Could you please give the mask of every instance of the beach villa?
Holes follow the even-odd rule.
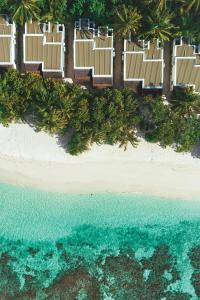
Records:
[[[189,86],[193,86],[195,91],[199,93],[200,93],[200,45],[192,45],[188,39],[180,38],[179,39],[175,39],[173,43],[173,85],[182,87]]]
[[[111,87],[113,84],[113,59],[114,55],[113,42],[113,30],[106,27],[101,27],[95,28],[95,24],[88,19],[81,19],[75,22],[74,37],[74,61],[75,81],[78,82],[91,83],[93,87]]]
[[[124,86],[128,87],[132,87],[141,86],[142,89],[162,89],[163,87],[164,60],[163,59],[163,48],[159,40],[155,40],[151,42],[142,40],[134,41],[126,39],[124,41],[124,54],[123,58],[124,62]]]
[[[16,29],[15,24],[10,22],[10,20],[7,16],[1,15],[0,16],[0,73],[5,70],[16,68],[15,61],[15,37]]]
[[[72,69],[74,69],[74,81],[78,83],[88,84],[95,88],[104,88],[113,86],[113,62],[115,54],[113,43],[113,30],[108,27],[96,27],[94,22],[87,18],[75,21],[73,48],[73,56]],[[60,78],[64,78],[65,74],[65,26],[62,24],[47,22],[42,23],[35,21],[31,21],[25,24],[25,28],[23,36],[23,56],[24,70],[27,72],[37,72],[46,77]],[[164,67],[163,48],[161,42],[157,39],[152,41],[138,40],[133,40],[130,38],[124,40],[123,63],[123,86],[138,90],[157,90],[162,92],[164,76]],[[185,38],[177,38],[173,40],[172,71],[172,83],[174,87],[178,86],[181,87],[192,86],[197,93],[200,93],[200,45],[195,45]],[[16,28],[15,23],[10,21],[9,17],[4,15],[0,15],[0,73],[12,68],[16,69]]]
[[[45,23],[40,23],[33,21],[25,24],[25,32],[23,36],[24,63],[26,72],[27,71],[41,72],[43,76],[51,77],[60,78],[64,77],[64,63],[65,41],[65,29],[64,25],[59,24]]]

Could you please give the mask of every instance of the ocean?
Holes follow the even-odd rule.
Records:
[[[86,299],[127,300],[137,299],[156,300],[169,300],[200,299],[200,201],[167,199],[135,194],[101,194],[77,195],[67,195],[56,193],[50,193],[1,183],[0,189],[0,299],[75,299],[82,300]]]

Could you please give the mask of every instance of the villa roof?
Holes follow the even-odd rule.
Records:
[[[174,53],[173,64],[174,62],[173,71],[173,80],[174,86],[187,86],[189,85],[194,86],[195,91],[199,93],[200,93],[200,50],[198,46],[192,45],[191,46],[190,42],[182,38],[180,39],[176,39],[174,42]]]
[[[164,68],[163,55],[163,50],[160,45],[158,40],[150,41],[146,42],[142,40],[138,41],[132,41],[124,40],[124,81],[135,81],[142,82],[143,88],[162,88],[163,82],[163,72]]]
[[[25,24],[24,45],[24,64],[35,64],[42,63],[42,72],[63,72],[64,64],[64,44],[65,46],[64,39],[65,38],[64,31],[64,25],[45,23],[32,22]]]
[[[15,65],[15,61],[14,63],[15,57],[15,25],[10,23],[9,22],[8,18],[5,16],[0,15],[0,66],[6,66],[11,65],[14,67]]]
[[[111,77],[112,79],[113,73],[113,30],[106,27],[98,27],[96,30],[94,27],[94,23],[87,20],[89,25],[85,26],[81,23],[81,19],[75,24],[74,45],[74,68],[79,70],[88,69],[92,69],[92,77]]]

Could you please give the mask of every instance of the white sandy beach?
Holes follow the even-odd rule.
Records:
[[[14,124],[7,128],[0,126],[0,182],[5,182],[25,186],[36,187],[43,190],[71,193],[119,192],[131,192],[175,198],[191,199],[196,198],[200,200],[200,159],[194,158],[189,154],[181,154],[174,152],[171,148],[163,149],[157,145],[152,144],[142,141],[136,149],[129,146],[127,151],[111,146],[95,146],[88,152],[76,157],[71,156],[65,152],[63,148],[59,146],[56,138],[51,137],[44,133],[37,133],[27,125],[22,124],[14,125]]]

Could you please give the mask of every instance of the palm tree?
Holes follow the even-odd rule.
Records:
[[[130,34],[134,34],[133,35],[137,34],[141,25],[141,21],[142,17],[138,10],[132,7],[133,6],[128,6],[122,5],[116,12],[116,19],[115,28],[116,34],[120,36],[121,37],[126,38],[130,36]]]
[[[39,17],[38,18],[39,13],[39,9],[37,5],[37,0],[17,0],[16,3],[11,6],[11,12],[13,12],[13,14],[12,16],[14,21],[18,24],[22,26],[27,22],[31,20],[32,19],[36,19],[36,21]]]
[[[196,11],[194,12],[198,12],[198,11],[200,8],[200,0],[190,0],[186,1],[189,3],[186,4],[187,12],[188,12],[192,10]]]
[[[66,5],[66,1],[60,0],[46,0],[46,2],[48,13],[41,18],[42,20],[52,22],[53,24],[57,22],[63,21],[64,16],[63,15],[62,10],[62,6],[65,7]]]
[[[153,2],[156,7],[156,9],[168,9],[173,10],[171,9],[176,9],[176,10],[180,8],[180,6],[184,4],[185,2],[185,0],[152,0],[151,2],[152,4]]]
[[[167,2],[169,1],[165,0],[158,0],[157,4],[158,6],[158,8],[163,9],[167,9]]]
[[[172,103],[172,107],[175,113],[179,116],[189,116],[193,114],[194,113],[200,113],[200,97],[198,94],[194,93],[194,91],[192,87],[187,87],[186,89],[180,88],[176,88],[173,93],[171,103]]]
[[[195,16],[188,14],[190,15],[183,15],[179,17],[177,21],[179,29],[177,32],[177,36],[179,37],[182,36],[189,39],[190,40],[192,44],[199,44],[200,42],[200,30],[199,32],[200,25],[200,21],[199,16]]]
[[[174,29],[174,25],[172,22],[174,15],[173,13],[168,10],[163,10],[157,9],[152,15],[147,17],[147,31],[144,35],[145,39],[149,40],[158,39],[162,42],[171,40],[173,31]]]

